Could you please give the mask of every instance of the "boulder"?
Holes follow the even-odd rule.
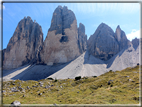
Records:
[[[53,14],[50,28],[49,28],[47,36],[44,42],[43,48],[40,53],[40,56],[42,63],[49,65],[51,65],[61,63],[65,63],[70,61],[74,59],[80,55],[78,44],[78,38],[77,23],[76,18],[73,12],[70,10],[65,6],[64,7],[58,6],[55,10]]]
[[[12,107],[17,107],[21,106],[21,103],[18,101],[13,101],[11,104]]]
[[[87,35],[85,35],[85,26],[81,23],[79,24],[78,33],[78,42],[80,53],[82,53],[87,50]]]
[[[115,38],[113,30],[107,25],[105,23],[101,23],[98,27],[94,34],[90,36],[89,40],[88,41],[88,49],[89,53],[98,58],[102,60],[107,60],[111,58],[113,56],[119,52],[119,45]]]
[[[37,59],[36,57],[38,53],[38,51],[41,47],[43,43],[43,36],[42,29],[40,25],[34,21],[28,16],[27,18],[25,17],[19,22],[17,27],[7,46],[8,47],[4,50],[3,57],[3,68],[5,69],[9,69],[16,68],[22,65],[24,65],[32,61]]]

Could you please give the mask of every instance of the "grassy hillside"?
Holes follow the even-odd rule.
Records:
[[[30,80],[28,81],[23,81],[19,80],[3,82],[3,104],[9,104],[14,101],[17,100],[21,102],[21,104],[73,104],[139,104],[139,84],[140,86],[139,79],[139,66],[137,66],[133,68],[128,68],[124,70],[120,71],[115,71],[117,72],[110,71],[100,76],[96,77],[97,76],[91,77],[86,77],[82,78],[79,80],[71,79],[57,80],[43,79],[45,80],[35,81]],[[14,89],[15,86],[15,91],[20,90],[17,92],[12,92]]]

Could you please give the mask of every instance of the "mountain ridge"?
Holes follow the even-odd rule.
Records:
[[[87,36],[85,33],[85,26],[81,23],[77,27],[77,21],[74,13],[65,6],[64,7],[58,6],[53,13],[52,19],[51,21],[51,25],[49,29],[45,40],[43,42],[43,35],[41,26],[37,22],[33,21],[28,15],[27,19],[26,17],[19,22],[15,31],[8,44],[6,49],[3,52],[3,74],[8,73],[4,77],[5,80],[9,79],[23,79],[27,80],[31,78],[36,80],[41,79],[48,77],[57,78],[73,78],[77,76],[90,76],[94,75],[98,76],[110,70],[120,70],[137,65],[138,63],[141,64],[139,58],[139,50],[141,42],[139,43],[140,39],[135,39],[130,42],[127,38],[124,31],[118,25],[115,32],[105,23],[101,23],[96,30],[92,36],[87,40]],[[15,74],[10,74],[15,71]],[[23,69],[19,69],[20,66]],[[24,77],[21,77],[23,73]],[[28,67],[25,68],[26,64]],[[40,69],[43,67],[45,69]],[[33,73],[35,75],[32,77]]]

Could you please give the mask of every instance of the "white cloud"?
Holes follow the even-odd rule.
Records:
[[[136,38],[140,38],[140,30],[133,29],[131,33],[126,35],[129,40],[132,41],[132,39]]]

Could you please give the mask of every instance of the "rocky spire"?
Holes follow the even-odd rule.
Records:
[[[89,53],[100,59],[104,60],[108,60],[109,59],[113,56],[119,52],[119,46],[114,36],[114,32],[113,31],[109,26],[104,23],[101,23],[98,27],[94,34],[90,36],[89,40],[88,41],[88,49]]]
[[[35,59],[35,54],[36,52],[43,43],[43,35],[41,26],[38,23],[34,22],[28,15],[27,19],[26,17],[19,22],[14,33],[9,42],[5,51],[4,50],[4,55],[3,68],[6,69],[16,68],[22,65],[26,64],[30,62],[34,59]]]
[[[74,59],[80,55],[78,44],[78,38],[77,23],[76,18],[73,12],[66,7],[67,6],[61,7],[63,6],[58,6],[55,10],[53,14],[50,28],[49,28],[47,36],[44,42],[44,45],[40,55],[43,62],[44,63],[48,65],[52,65],[58,63],[65,63],[70,61]]]
[[[129,42],[124,31],[122,30],[121,29],[119,25],[118,25],[115,32],[115,37],[119,45],[119,51],[123,49],[123,48],[127,46],[128,42]]]
[[[87,35],[85,35],[85,26],[81,23],[79,24],[78,33],[78,42],[80,43],[78,43],[80,51],[80,53],[82,53],[87,50]]]

